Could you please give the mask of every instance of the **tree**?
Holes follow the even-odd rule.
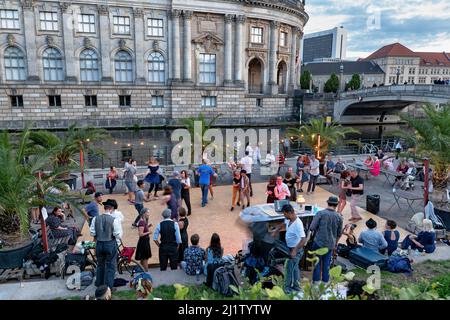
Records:
[[[216,122],[222,115],[221,113],[218,114],[211,119],[206,119],[203,113],[200,113],[197,118],[192,117],[180,120],[184,127],[189,131],[191,138],[191,143],[194,144],[194,141],[201,141],[202,145],[202,153],[207,145],[212,142],[204,139],[204,135],[207,130],[213,127]],[[201,130],[196,133],[195,126],[196,121],[201,123]],[[192,147],[192,156],[194,151]]]
[[[310,72],[311,71],[305,70],[302,74],[300,79],[301,89],[306,90],[310,89],[311,79],[312,81],[312,76]]]
[[[338,90],[340,86],[339,79],[335,73],[332,73],[330,78],[325,84],[324,88],[324,92],[329,93],[334,92],[332,93],[336,93]]]
[[[97,128],[88,126],[80,128],[77,128],[76,124],[72,124],[68,129],[61,137],[51,132],[43,130],[32,132],[30,134],[30,140],[39,147],[45,149],[53,149],[54,151],[51,161],[55,169],[58,168],[63,169],[63,175],[67,176],[70,168],[79,167],[81,172],[83,172],[83,155],[87,153],[94,154],[101,154],[102,150],[93,147],[93,143],[106,140],[110,138],[109,133],[104,129]],[[76,155],[80,155],[80,162],[78,163],[75,159]]]
[[[293,137],[298,140],[302,141],[305,145],[313,151],[317,153],[318,136],[320,133],[320,149],[319,147],[320,154],[325,154],[332,146],[336,146],[342,143],[346,136],[350,134],[360,134],[359,131],[350,127],[344,127],[336,123],[332,123],[327,126],[324,119],[313,119],[309,121],[309,123],[298,128],[292,128],[288,129],[288,135]],[[352,143],[356,144],[359,142],[352,140],[348,140],[347,143]]]
[[[415,152],[422,158],[429,157],[433,172],[433,185],[435,189],[441,191],[447,188],[450,159],[450,105],[446,105],[438,109],[432,105],[428,104],[422,107],[425,114],[425,118],[416,118],[407,114],[400,114],[401,118],[407,123],[410,128],[414,130],[414,133],[401,131],[391,133],[404,138],[415,147]]]
[[[56,179],[60,172],[56,170],[48,171],[51,160],[54,155],[55,149],[51,148],[47,150],[31,147],[30,132],[28,129],[18,135],[12,136],[7,132],[3,132],[0,136],[0,231],[3,235],[12,236],[18,233],[21,234],[22,238],[28,234],[29,222],[28,212],[32,208],[47,205],[57,206],[60,200],[65,200],[70,198],[67,194],[67,186]],[[55,190],[59,190],[56,195]]]
[[[352,90],[356,90],[360,89],[361,85],[361,80],[359,75],[354,73],[351,79],[347,85],[348,85],[348,89]]]

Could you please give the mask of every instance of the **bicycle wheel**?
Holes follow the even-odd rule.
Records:
[[[130,275],[137,269],[141,269],[142,271],[142,267],[136,260],[132,259],[129,263],[127,258],[119,258],[117,268],[118,266],[118,270],[119,274],[124,274],[124,272],[129,273]]]

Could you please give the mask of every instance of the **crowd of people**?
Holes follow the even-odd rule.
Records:
[[[160,271],[182,268],[187,275],[207,274],[208,266],[223,258],[224,252],[218,233],[212,233],[208,248],[200,248],[200,236],[196,234],[189,235],[189,216],[193,214],[190,198],[191,183],[188,171],[173,172],[166,185],[162,188],[163,177],[159,170],[159,164],[153,157],[148,164],[148,169],[141,179],[137,178],[136,162],[130,159],[125,165],[123,177],[127,188],[128,202],[135,207],[137,215],[131,227],[137,229],[139,238],[136,248],[135,258],[139,261],[144,271],[148,273],[148,262],[152,255],[150,243],[152,239],[158,248]],[[327,155],[323,170],[325,176],[330,184],[338,183],[339,192],[338,197],[333,196],[328,199],[326,209],[318,212],[307,231],[291,205],[285,205],[282,209],[286,221],[271,232],[275,235],[279,231],[285,231],[285,243],[290,253],[285,272],[285,291],[289,293],[299,290],[300,273],[299,262],[303,255],[305,247],[313,233],[312,250],[327,248],[328,252],[318,257],[319,261],[313,271],[313,282],[328,282],[333,253],[342,236],[347,236],[346,245],[351,248],[362,246],[391,256],[399,247],[400,237],[396,222],[387,220],[384,232],[377,231],[377,222],[371,218],[366,222],[367,230],[362,231],[357,238],[354,230],[358,227],[355,223],[363,219],[356,206],[364,192],[365,179],[361,177],[357,169],[348,168],[341,158],[334,161],[332,155]],[[86,206],[85,211],[89,218],[90,232],[97,242],[97,258],[98,262],[96,286],[100,288],[103,284],[113,289],[114,273],[117,256],[117,247],[123,234],[122,228],[123,214],[118,211],[117,201],[109,199],[104,202],[102,192],[94,192],[93,201]],[[266,187],[266,203],[273,203],[278,200],[296,201],[297,195],[306,191],[308,195],[315,192],[317,181],[320,174],[319,161],[312,153],[298,157],[294,168],[288,167],[284,177],[278,174],[271,176]],[[260,155],[255,157],[255,150],[247,145],[244,157],[239,161],[229,165],[233,170],[231,212],[238,206],[245,208],[250,206],[253,194],[252,185],[252,170],[255,163],[261,162]],[[434,251],[435,238],[431,221],[423,220],[424,231],[415,236],[408,236],[401,243],[401,248],[422,251],[429,253]],[[212,200],[214,195],[213,180],[217,175],[209,160],[204,159],[202,164],[196,169],[201,195],[201,207],[208,206],[209,194]],[[150,210],[145,207],[145,202],[159,200],[166,207],[161,214],[161,220],[155,227],[149,222]],[[375,156],[368,157],[364,163],[370,169],[370,174],[374,176],[379,174],[384,155],[380,152]],[[135,284],[143,298],[151,292],[151,280],[142,279]],[[116,168],[112,166],[105,186],[112,193],[118,176]],[[343,212],[349,198],[351,215],[348,223],[344,225]],[[399,164],[399,170],[404,170],[405,163]],[[100,216],[100,204],[104,209],[104,214]],[[158,196],[158,190],[162,190],[162,195]],[[146,182],[150,188],[145,191]]]

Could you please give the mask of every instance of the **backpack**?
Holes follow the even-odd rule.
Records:
[[[84,271],[80,273],[80,283],[81,287],[87,287],[92,284],[94,276],[93,272],[91,271]]]
[[[212,288],[214,290],[225,296],[230,297],[234,295],[234,291],[230,287],[230,285],[235,285],[233,286],[239,287],[239,283],[236,276],[233,265],[226,265],[216,269],[213,279]]]
[[[391,256],[388,261],[387,264],[387,269],[389,272],[396,273],[404,273],[411,274],[413,270],[409,258],[404,256]]]

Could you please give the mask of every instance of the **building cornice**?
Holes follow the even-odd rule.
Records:
[[[241,3],[246,6],[262,7],[271,10],[276,10],[296,15],[304,20],[304,25],[310,19],[304,8],[303,2],[298,0],[280,0],[276,1],[268,0],[228,0],[234,2]]]

